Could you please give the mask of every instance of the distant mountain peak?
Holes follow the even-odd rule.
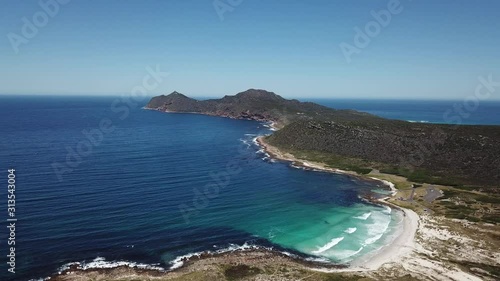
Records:
[[[248,89],[247,91],[241,92],[236,95],[236,97],[240,98],[244,98],[251,97],[249,98],[268,99],[283,99],[282,97],[272,92],[266,90],[258,89]]]
[[[173,92],[167,95],[163,95],[161,96],[165,98],[176,99],[180,99],[178,98],[185,99],[190,99],[190,100],[192,99],[183,94],[176,91]]]

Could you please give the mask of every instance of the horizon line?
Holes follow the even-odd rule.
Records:
[[[380,98],[358,96],[352,97],[342,97],[336,96],[330,97],[318,96],[314,97],[308,96],[296,96],[288,97],[278,94],[284,98],[288,99],[315,100],[397,100],[406,101],[404,100],[413,101],[458,101],[466,99],[469,96],[465,96],[461,98],[436,98],[414,97],[378,97]],[[53,96],[61,97],[114,97],[131,96],[130,93],[73,93],[69,94],[59,93],[0,93],[0,96],[12,96],[35,97],[55,97]],[[216,95],[208,94],[206,95],[185,95],[191,98],[216,99],[224,97],[227,94]],[[156,94],[149,94],[143,97],[150,98],[163,95],[169,95],[164,93],[160,93]],[[500,98],[491,98],[484,101],[500,101]]]

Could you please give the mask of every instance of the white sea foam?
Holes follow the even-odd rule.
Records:
[[[249,140],[243,139],[238,139],[244,144],[248,146],[246,147],[250,147],[251,145],[249,142]]]
[[[429,123],[429,121],[425,120],[416,121],[414,120],[407,120],[407,122],[414,123]]]
[[[226,248],[224,248],[214,251],[207,251],[192,253],[176,257],[174,260],[170,261],[171,266],[169,270],[173,270],[181,267],[184,265],[184,261],[188,260],[194,257],[199,257],[204,254],[219,254],[237,251],[242,250],[255,250],[262,249],[271,251],[274,250],[272,247],[266,247],[248,244],[246,241],[243,245],[231,244]],[[279,252],[290,257],[297,257],[289,252],[283,252]]]
[[[356,227],[351,227],[353,228],[349,228],[344,231],[346,233],[350,234],[354,233],[357,229]]]
[[[365,240],[364,244],[367,245],[373,244],[373,243],[377,241],[382,237],[384,233],[381,233],[381,234],[371,237]]]
[[[366,220],[373,214],[370,212],[366,213],[362,214],[364,215],[354,217],[354,218],[362,220]]]
[[[394,197],[397,192],[397,188],[396,190],[394,183],[391,182],[386,180],[379,179],[374,177],[369,177],[372,179],[379,181],[388,186],[391,190],[391,193],[392,197],[393,195]]]
[[[320,254],[332,248],[339,243],[345,238],[343,237],[337,237],[339,238],[334,238],[329,242],[321,247],[317,250],[316,251],[312,251],[313,254]]]
[[[331,260],[327,259],[329,258],[321,257],[308,257],[304,259],[307,261],[317,262],[324,263],[331,263]]]
[[[345,262],[346,260],[347,259],[361,252],[364,248],[362,245],[358,250],[354,251],[355,250],[344,250],[336,251],[329,257],[333,257],[338,260],[343,261]]]
[[[97,269],[107,269],[125,266],[132,268],[146,269],[153,270],[164,271],[165,269],[157,264],[152,265],[126,261],[107,261],[102,257],[96,257],[93,261],[89,262],[76,262],[68,263],[59,268],[58,273],[60,274],[65,271],[69,269],[73,266],[80,270]]]
[[[367,224],[367,232],[369,236],[364,242],[364,246],[369,245],[374,243],[380,239],[381,239],[389,227],[391,220],[391,216],[386,213],[386,211],[382,211],[378,212],[374,212],[372,216],[372,219],[373,223],[369,224]]]
[[[271,156],[263,149],[259,149],[259,150],[255,152],[258,154],[263,154],[264,156],[264,157],[260,159],[264,160],[271,159]]]
[[[275,123],[273,122],[269,122],[265,123],[262,125],[272,131],[276,131],[277,130],[273,127]]]
[[[181,256],[176,257],[173,261],[170,262],[171,265],[170,270],[173,270],[181,267],[184,265],[184,261],[187,260],[191,259],[193,257],[199,257],[204,253],[202,252],[198,252],[196,253],[192,253]]]

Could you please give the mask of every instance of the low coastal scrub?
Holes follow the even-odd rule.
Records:
[[[500,223],[500,216],[498,206],[500,202],[500,198],[493,195],[487,195],[476,192],[464,191],[465,190],[447,188],[443,190],[443,197],[438,202],[443,209],[443,213],[446,217],[458,219],[464,219],[473,222],[480,222],[498,224]]]
[[[482,221],[489,223],[498,224],[500,224],[500,217],[497,213],[496,215],[485,215],[482,217]]]
[[[263,272],[259,268],[253,267],[243,264],[238,264],[240,265],[229,266],[224,269],[224,275],[228,281],[234,281],[239,280],[257,275]]]
[[[486,278],[493,280],[492,277],[495,280],[500,280],[500,266],[495,266],[479,263],[472,262],[461,260],[457,260],[455,261],[451,261],[459,265],[465,270],[470,270],[481,275],[487,280]]]
[[[378,169],[384,172],[406,177],[409,181],[459,187],[465,189],[497,191],[500,182],[499,165],[497,155],[500,155],[500,130],[492,126],[465,126],[457,128],[445,125],[413,124],[401,121],[378,119],[367,117],[363,120],[349,121],[342,120],[328,121],[319,120],[299,121],[289,124],[266,139],[269,144],[285,151],[305,152],[318,160],[326,158],[323,162],[338,168],[347,168]]]
[[[373,169],[369,167],[372,164],[368,162],[361,159],[342,157],[338,155],[331,153],[326,153],[315,151],[293,150],[288,150],[286,151],[292,154],[297,158],[326,164],[328,167],[338,169],[355,172],[359,174],[369,174]]]

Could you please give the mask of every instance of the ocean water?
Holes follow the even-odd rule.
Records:
[[[389,119],[395,119],[413,122],[432,123],[439,123],[444,124],[451,123],[455,124],[456,116],[460,117],[461,124],[470,125],[500,125],[500,119],[499,115],[500,109],[500,101],[487,100],[479,102],[475,108],[473,103],[467,103],[465,108],[464,100],[437,100],[433,101],[417,100],[382,100],[350,99],[309,99],[308,101],[315,102],[330,107],[338,109],[354,109],[359,111],[366,112]],[[457,106],[463,109],[462,114],[454,108]]]
[[[168,114],[141,109],[142,103],[127,112],[111,108],[114,97],[23,97],[1,96],[0,101],[0,170],[7,181],[7,169],[16,168],[16,274],[7,273],[7,264],[3,261],[0,267],[0,280],[26,280],[50,275],[67,263],[84,261],[102,265],[116,261],[141,263],[168,268],[179,265],[180,256],[207,250],[216,251],[253,246],[270,247],[306,258],[314,258],[344,263],[380,247],[392,234],[400,218],[389,209],[364,202],[359,196],[382,188],[379,184],[363,182],[346,176],[296,169],[286,163],[271,161],[254,142],[255,136],[271,133],[264,123],[188,114]],[[5,184],[1,191],[2,229],[0,236],[2,256],[6,257],[8,232],[6,228],[7,188]],[[94,146],[82,131],[96,129],[103,120],[113,123],[114,131],[93,136]],[[54,163],[70,169],[58,178]],[[86,152],[77,160],[70,151]]]
[[[168,114],[141,109],[143,104],[125,107],[114,97],[28,97],[0,96],[0,169],[6,183],[7,169],[16,168],[16,274],[7,273],[6,257],[7,251],[7,184],[0,189],[1,253],[0,280],[24,280],[48,276],[70,262],[86,262],[87,266],[106,266],[118,261],[170,268],[180,265],[180,257],[203,251],[223,251],[244,247],[269,247],[308,259],[316,259],[344,264],[377,250],[396,234],[401,216],[393,210],[365,202],[361,198],[364,194],[384,191],[379,183],[361,181],[347,176],[297,169],[288,164],[270,160],[254,142],[255,136],[272,133],[263,123],[189,114]],[[94,146],[82,131],[94,132],[102,123],[114,126],[113,131],[100,135],[91,133]],[[53,163],[69,170],[58,177]],[[86,152],[78,160],[72,151]]]

